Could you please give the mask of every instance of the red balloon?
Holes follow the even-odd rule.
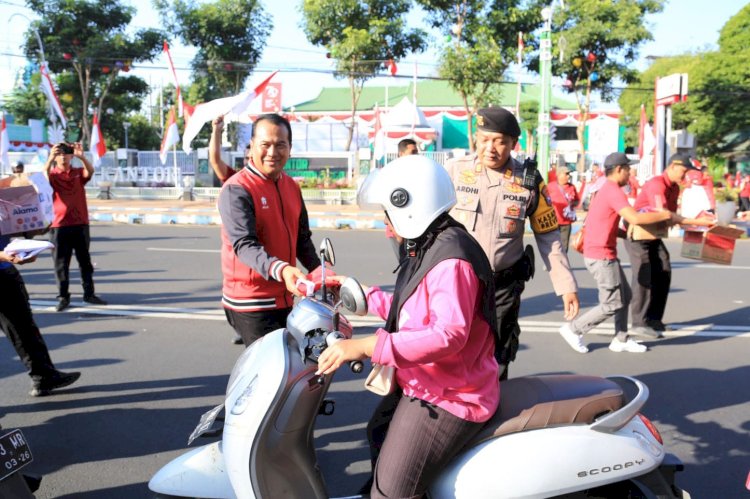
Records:
[[[224,69],[227,71],[232,71],[233,69],[233,64],[229,63],[225,63],[224,65]]]
[[[123,66],[122,71],[125,72],[129,72],[131,68],[130,67],[130,66],[126,64],[126,65]]]
[[[65,60],[69,60],[72,59],[72,54],[68,53],[63,53],[63,57]]]
[[[593,52],[589,52],[587,56],[587,61],[590,62],[594,62],[596,59],[596,54]]]
[[[104,66],[102,67],[102,71],[104,74],[108,74],[110,71],[110,67],[108,66]]]

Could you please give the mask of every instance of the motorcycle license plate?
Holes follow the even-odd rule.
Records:
[[[216,419],[223,409],[225,405],[222,403],[202,415],[198,424],[189,437],[188,442],[188,446],[197,438],[206,432],[211,430]]]
[[[17,429],[0,436],[0,480],[4,479],[32,462],[33,458],[27,442],[21,430]]]

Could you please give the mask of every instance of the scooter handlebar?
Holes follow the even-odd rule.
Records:
[[[337,331],[333,331],[327,335],[326,340],[326,345],[330,346],[346,338],[343,333]],[[349,362],[350,369],[354,373],[360,373],[363,371],[364,367],[363,363],[359,360],[354,360]]]

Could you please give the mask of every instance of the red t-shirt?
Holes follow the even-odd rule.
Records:
[[[88,225],[89,221],[85,190],[84,186],[91,179],[83,176],[84,168],[72,168],[67,171],[54,167],[49,170],[49,181],[53,191],[53,198],[54,220],[51,227],[59,227],[79,225]]]
[[[579,197],[574,186],[568,183],[561,185],[556,181],[555,181],[548,186],[548,192],[552,201],[552,205],[555,211],[559,225],[569,225],[573,222],[564,216],[563,211],[566,207],[570,207],[574,208],[578,205]]]
[[[671,182],[665,171],[661,176],[652,178],[645,183],[636,199],[634,207],[637,212],[645,208],[654,208],[656,209],[665,208],[673,212],[677,212],[677,205],[680,192],[679,185]]]
[[[605,260],[615,259],[617,255],[616,243],[617,239],[617,231],[620,220],[619,211],[630,206],[626,194],[616,182],[607,180],[598,191],[591,202],[585,224],[584,249],[583,253],[586,258]]]

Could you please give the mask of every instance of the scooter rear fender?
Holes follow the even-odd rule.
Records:
[[[659,466],[664,458],[663,446],[656,441],[640,418],[634,418],[619,430],[612,433],[593,431],[590,424],[547,428],[511,434],[486,441],[456,457],[430,488],[430,498],[435,499],[464,498],[543,498],[593,488],[647,474]]]

